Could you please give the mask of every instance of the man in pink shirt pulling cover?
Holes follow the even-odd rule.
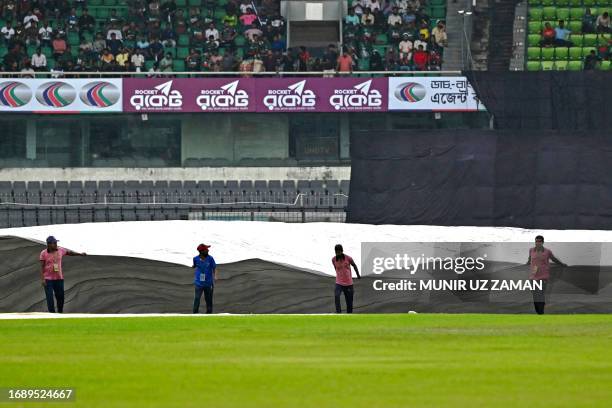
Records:
[[[529,249],[529,257],[527,263],[531,269],[530,279],[535,280],[539,280],[543,282],[542,290],[534,290],[533,293],[534,307],[537,314],[544,314],[545,302],[545,292],[547,283],[550,278],[550,260],[562,266],[568,266],[555,257],[550,249],[544,247],[544,236],[538,235],[535,239],[535,247]]]
[[[347,313],[352,313],[353,307],[353,300],[354,292],[351,266],[354,268],[358,279],[361,279],[357,266],[351,257],[344,254],[342,245],[338,244],[335,247],[336,256],[331,259],[336,272],[335,299],[336,312],[341,314],[341,293],[344,293],[347,306]]]
[[[65,256],[85,256],[85,253],[77,253],[57,246],[58,241],[54,236],[49,236],[46,241],[48,247],[42,251],[39,258],[41,265],[41,279],[45,292],[48,310],[51,313],[55,313],[55,308],[53,296],[54,294],[57,301],[57,309],[59,313],[63,313],[64,299],[64,279],[62,267],[62,258]]]

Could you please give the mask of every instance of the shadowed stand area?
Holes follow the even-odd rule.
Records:
[[[193,299],[193,270],[186,266],[137,258],[108,256],[64,257],[66,300],[65,313],[190,313]],[[215,313],[334,313],[334,281],[332,277],[304,271],[255,259],[219,265],[219,279],[215,288]],[[442,292],[374,291],[373,281],[382,277],[386,282],[397,281],[399,277],[413,279],[443,278],[435,272],[428,276],[410,277],[395,271],[374,277],[370,276],[355,281],[355,297],[354,312],[359,313],[405,313],[411,310],[422,312],[532,313],[532,300],[530,292]],[[0,237],[0,257],[4,260],[0,266],[0,312],[46,312],[44,293],[40,283],[38,256],[44,245],[17,237]],[[603,279],[612,275],[598,266],[593,272],[599,275],[597,287],[581,287],[571,277],[572,271],[567,271],[551,286],[554,294],[548,305],[547,313],[608,313],[612,308],[612,285]],[[508,279],[527,275],[520,265],[493,263],[490,272],[476,276],[462,276],[466,279]],[[343,311],[346,306],[342,298]]]

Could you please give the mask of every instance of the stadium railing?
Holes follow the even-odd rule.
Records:
[[[140,77],[144,78],[151,77],[224,77],[229,76],[252,77],[259,76],[264,77],[275,76],[288,77],[295,76],[330,77],[347,77],[392,76],[458,76],[462,75],[462,71],[363,71],[345,72],[331,71],[320,71],[288,72],[284,71],[266,72],[238,72],[234,71],[224,72],[211,72],[193,71],[171,72],[112,72],[92,71],[88,72],[38,71],[34,73],[30,72],[0,72],[0,77],[53,78],[104,77]]]

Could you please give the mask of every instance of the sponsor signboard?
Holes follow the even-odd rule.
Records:
[[[474,111],[485,110],[484,106],[478,98],[466,77],[394,77],[389,79],[388,111],[417,111],[421,110],[428,111]]]
[[[103,79],[27,79],[7,78],[0,81],[0,112],[73,113],[112,112],[122,112],[122,79],[115,78]]]
[[[343,112],[366,112],[387,111],[387,80],[382,78],[371,79],[355,78],[231,78],[189,78],[169,79],[158,78],[154,79],[124,79],[124,112],[131,112]]]

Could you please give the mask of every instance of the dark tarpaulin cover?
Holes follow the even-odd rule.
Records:
[[[584,71],[580,72],[560,71],[527,72],[523,71],[494,72],[487,71],[473,71],[464,73],[489,112],[494,116],[497,129],[553,129],[573,131],[577,130],[612,129],[612,73],[604,71]]]
[[[607,131],[564,131],[520,130],[418,130],[414,131],[389,131],[374,135],[370,132],[353,132],[351,139],[352,170],[347,222],[379,224],[506,226],[529,228],[564,229],[612,229],[612,135]]]

